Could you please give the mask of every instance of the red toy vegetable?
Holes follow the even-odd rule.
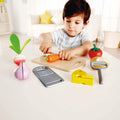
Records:
[[[102,51],[99,47],[98,49],[94,43],[93,46],[94,44],[94,48],[90,49],[89,52],[89,56],[90,58],[97,57],[101,57],[102,55]]]
[[[20,63],[21,62],[25,62],[25,59],[16,60],[18,59],[14,60],[14,63],[18,65],[19,67]]]
[[[24,56],[22,55],[17,55],[14,59],[14,63],[18,65],[19,67],[20,63],[21,62],[25,62],[26,60]]]
[[[48,55],[46,59],[48,62],[54,62],[58,60],[60,60],[59,54],[54,54],[52,55]]]

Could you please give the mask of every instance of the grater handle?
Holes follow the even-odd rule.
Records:
[[[102,73],[101,69],[98,69],[99,82],[99,84],[103,84],[103,80]]]

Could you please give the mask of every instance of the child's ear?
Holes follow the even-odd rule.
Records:
[[[65,17],[63,20],[63,24],[65,24]]]
[[[84,22],[84,25],[89,25],[87,24],[91,21],[87,20],[85,24]]]
[[[88,19],[85,24],[84,22],[83,29],[88,25],[89,21]]]

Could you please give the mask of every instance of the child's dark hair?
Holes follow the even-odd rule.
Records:
[[[89,5],[86,1],[87,0],[69,0],[65,5],[63,11],[63,19],[66,17],[70,17],[74,14],[82,14],[83,16],[84,22],[85,24],[90,17],[91,11],[91,9]]]

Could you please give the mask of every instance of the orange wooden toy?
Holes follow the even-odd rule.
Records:
[[[47,61],[50,62],[54,62],[58,60],[60,60],[59,54],[54,54],[52,55],[48,55],[46,58]]]

